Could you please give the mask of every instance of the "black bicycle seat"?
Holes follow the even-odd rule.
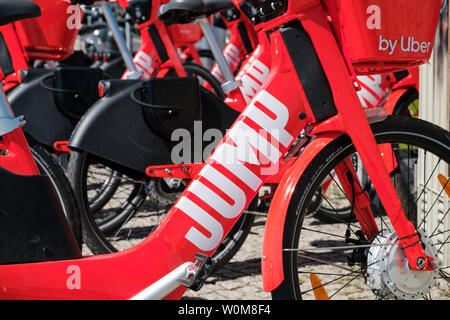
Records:
[[[30,18],[39,17],[41,13],[39,6],[35,3],[31,1],[27,0],[13,0],[15,1],[7,0],[0,0],[0,25],[5,25],[16,21]]]
[[[185,23],[189,23],[198,18],[204,16],[208,16],[221,11],[231,9],[235,7],[231,0],[173,0],[166,4],[161,6],[159,10],[159,17],[161,21],[167,25],[178,23],[180,24]]]

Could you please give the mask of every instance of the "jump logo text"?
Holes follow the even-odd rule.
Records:
[[[202,251],[211,251],[219,245],[224,235],[223,225],[206,211],[211,208],[225,219],[235,219],[242,213],[250,199],[250,192],[254,195],[263,183],[263,173],[256,173],[249,168],[249,164],[259,165],[260,158],[256,154],[261,154],[273,164],[277,164],[282,156],[282,150],[272,144],[256,130],[248,125],[246,121],[251,121],[271,135],[275,130],[280,147],[285,150],[295,139],[286,131],[285,127],[289,119],[289,112],[286,106],[267,91],[261,90],[243,113],[243,118],[235,124],[227,134],[226,141],[219,145],[201,171],[198,178],[191,184],[174,207],[190,217],[205,229],[207,234],[192,226],[184,237]],[[227,170],[219,170],[214,164],[216,163]],[[238,178],[242,183],[236,184],[233,176]],[[259,144],[253,143],[259,140]],[[250,150],[253,152],[244,152]]]

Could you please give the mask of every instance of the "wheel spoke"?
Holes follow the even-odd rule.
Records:
[[[360,273],[355,276],[339,289],[333,293],[330,297],[330,299],[345,288],[346,287],[352,282],[356,279],[362,276],[362,273]]]
[[[329,284],[333,283],[343,278],[347,277],[352,276],[359,271],[353,271],[346,274],[340,276],[327,282],[315,287],[303,292],[303,294],[305,294],[312,291],[325,286]],[[359,277],[359,274],[358,275]]]
[[[395,269],[389,277],[384,275],[376,268],[384,268],[381,258],[393,259],[398,249],[390,250],[389,246],[397,248],[398,244],[392,222],[385,215],[385,210],[370,179],[359,162],[355,164],[354,158],[357,154],[353,147],[341,152],[331,149],[329,157],[333,156],[333,161],[321,163],[314,167],[317,171],[308,176],[308,180],[302,181],[302,188],[298,191],[302,202],[294,219],[289,221],[300,225],[295,230],[295,237],[283,250],[283,257],[296,264],[299,278],[300,292],[310,297],[312,292],[323,286],[327,287],[329,298],[340,299],[349,295],[349,288],[365,297],[375,292],[377,299],[401,299],[407,295],[405,291],[389,292],[390,285],[382,281],[399,281],[402,277],[395,277]],[[392,159],[392,182],[409,220],[419,229],[425,222],[417,218],[418,204],[430,187],[437,190],[428,201],[428,193],[426,208],[420,218],[427,220],[437,211],[439,199],[448,189],[449,180],[443,175],[439,180],[442,186],[434,186],[434,179],[446,158],[438,155],[444,154],[445,147],[436,146],[431,143],[420,143],[418,148],[412,141],[417,137],[415,133],[403,140],[402,134],[392,133],[392,140],[383,139],[379,144],[391,145]],[[444,249],[450,241],[450,229],[442,227],[442,221],[450,218],[449,210],[444,202],[445,210],[439,212],[438,225],[434,224],[424,236],[433,240],[434,246],[428,249],[433,256]],[[374,242],[369,243],[363,233],[372,228],[361,219],[361,206],[352,200],[356,198],[364,200],[364,207],[369,205],[373,214],[377,216],[376,223],[381,231],[377,233]],[[315,222],[316,215],[307,215],[308,203],[303,199],[311,199],[315,203],[313,196],[321,197],[323,212],[319,222]],[[440,268],[436,276],[446,282],[450,280],[448,269]],[[311,281],[311,286],[305,281],[308,274],[324,277],[318,281]],[[426,299],[435,298],[434,294],[440,294],[440,290],[424,291]],[[432,284],[431,280],[419,277],[417,281],[424,281],[422,285]],[[350,172],[348,180],[342,180],[345,172]],[[319,185],[324,191],[320,193],[315,192]],[[357,198],[354,193],[358,194],[362,191],[361,198]],[[322,159],[331,159],[323,155]],[[352,164],[347,160],[352,158]],[[369,268],[368,264],[376,266]]]
[[[445,189],[449,181],[447,181],[447,182],[444,187],[443,187],[434,201],[431,207],[427,212],[423,218],[420,224],[417,228],[418,229],[420,228],[422,224],[426,219],[430,213],[432,209],[441,196]],[[448,213],[448,209],[447,211],[446,215]]]
[[[441,219],[439,220],[446,221],[444,220],[448,213],[449,213],[450,209],[450,206],[449,208],[446,212],[442,217],[443,218],[439,218]],[[438,229],[439,227],[439,225],[437,226],[436,227],[431,234],[430,237],[432,237]]]
[[[285,252],[302,251],[306,252],[311,251],[329,251],[336,250],[343,251],[356,249],[361,248],[368,248],[380,246],[390,246],[398,244],[396,243],[386,243],[384,244],[374,244],[360,245],[346,246],[326,247],[309,248],[303,249],[295,249],[297,248],[291,249],[287,248],[282,250]]]
[[[354,270],[336,264],[322,259],[315,258],[298,253],[298,257],[306,259],[311,261],[318,262],[325,264],[341,269],[351,272],[354,272]],[[308,253],[310,252],[306,252],[304,253]]]
[[[314,229],[303,227],[302,226],[302,230],[308,231],[321,234],[329,235],[333,236],[337,238],[340,238],[345,239],[345,236],[343,236],[336,234],[331,233],[323,231],[321,231]]]
[[[361,226],[350,223],[347,221],[341,218],[334,216],[333,219],[334,219],[338,222],[342,222],[346,224],[348,224],[348,226],[352,226],[358,229],[359,230],[363,230],[369,232],[371,232],[370,231],[363,228]],[[333,211],[335,211],[336,215],[338,216],[340,215],[338,211],[334,207],[324,196],[322,193],[322,198],[329,204]],[[355,236],[356,234],[354,230],[350,228],[351,231]]]
[[[425,175],[426,161],[426,151],[425,149],[424,156],[424,175],[423,173],[424,179],[424,187],[419,195],[416,200],[415,204],[416,206],[420,198],[424,192],[426,188],[426,187],[433,176],[434,173],[442,159],[439,159],[439,160],[435,166],[426,182],[425,181],[426,173]]]

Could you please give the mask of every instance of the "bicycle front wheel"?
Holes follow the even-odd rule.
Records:
[[[403,250],[398,244],[398,238],[387,216],[376,213],[380,206],[372,204],[370,208],[375,218],[378,229],[369,240],[356,218],[336,212],[334,224],[319,224],[308,212],[309,203],[323,183],[330,180],[329,190],[342,195],[342,205],[352,208],[353,217],[357,210],[345,191],[335,173],[338,166],[346,165],[358,154],[350,139],[344,135],[336,139],[321,151],[308,166],[297,185],[288,210],[283,235],[283,253],[284,281],[272,293],[273,299],[371,299],[442,299],[449,298],[448,286],[450,266],[450,184],[449,180],[450,138],[449,132],[425,121],[403,117],[390,117],[371,126],[377,142],[382,150],[390,150],[390,155],[384,154],[386,166],[390,168],[391,176],[405,212],[418,231],[426,254],[440,263],[434,271],[414,271],[409,268]],[[350,175],[349,180],[354,188],[359,179]],[[367,200],[374,199],[365,192]],[[323,202],[328,203],[325,196]]]

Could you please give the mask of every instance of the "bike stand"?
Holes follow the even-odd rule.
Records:
[[[212,259],[208,256],[203,254],[197,253],[195,256],[197,260],[195,263],[190,265],[186,270],[186,274],[184,278],[178,281],[179,283],[194,291],[199,291],[204,284],[210,273],[212,269],[213,263]]]
[[[133,300],[159,300],[164,298],[174,290],[181,284],[190,289],[196,291],[200,290],[209,275],[213,265],[213,262],[211,258],[203,254],[197,253],[195,256],[197,260],[195,263],[189,262],[184,263],[168,274],[135,296],[130,299]]]

